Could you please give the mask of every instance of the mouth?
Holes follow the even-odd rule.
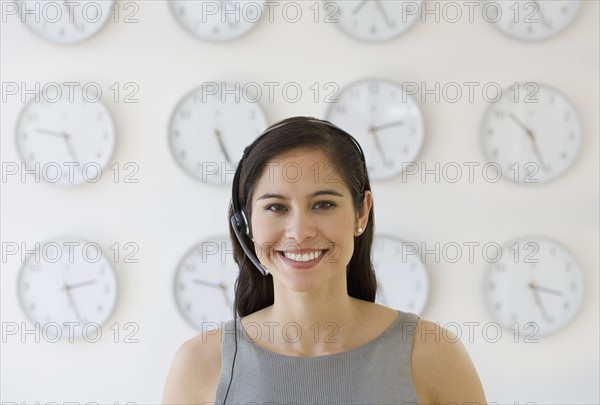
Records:
[[[283,262],[292,267],[299,269],[306,269],[314,266],[320,262],[328,251],[329,249],[316,250],[312,249],[305,249],[301,250],[276,251]]]

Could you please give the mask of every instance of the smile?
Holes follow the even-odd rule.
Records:
[[[302,253],[285,252],[281,252],[285,257],[291,260],[298,262],[307,262],[312,261],[319,258],[325,251],[326,250],[320,250],[318,251],[314,251]]]

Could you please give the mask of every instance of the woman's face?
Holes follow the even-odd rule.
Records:
[[[294,291],[310,291],[328,283],[346,283],[346,267],[352,257],[357,226],[365,229],[371,204],[371,194],[367,190],[363,207],[358,213],[354,208],[350,191],[337,169],[324,152],[318,149],[300,148],[278,156],[268,162],[253,191],[251,222],[255,249],[262,264],[268,268],[273,277],[275,283],[279,283]]]

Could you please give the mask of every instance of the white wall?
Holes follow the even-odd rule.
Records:
[[[538,234],[559,240],[575,254],[583,268],[587,287],[582,310],[567,328],[534,344],[516,343],[506,334],[497,344],[483,338],[479,328],[471,342],[462,336],[478,370],[489,401],[503,403],[599,404],[598,183],[599,141],[599,2],[584,1],[573,25],[557,37],[535,44],[517,42],[503,35],[478,16],[472,24],[464,17],[459,23],[420,21],[401,37],[381,44],[362,43],[345,36],[334,25],[313,23],[309,8],[314,2],[301,2],[306,15],[297,24],[288,23],[276,13],[274,23],[264,20],[247,36],[229,44],[212,44],[195,39],[178,26],[165,1],[139,1],[138,24],[111,23],[89,41],[73,46],[54,46],[39,39],[14,17],[2,23],[1,54],[2,82],[98,82],[106,91],[104,99],[117,121],[118,141],[113,163],[136,162],[140,168],[137,184],[112,183],[109,178],[80,188],[64,189],[41,183],[10,180],[3,182],[1,200],[2,242],[33,243],[66,234],[78,235],[99,243],[106,250],[116,242],[135,241],[140,247],[137,264],[114,263],[120,287],[119,303],[108,324],[132,322],[139,324],[138,343],[115,343],[109,338],[96,343],[48,343],[2,335],[1,402],[39,402],[158,403],[171,359],[179,344],[196,333],[178,315],[171,293],[172,277],[178,262],[187,249],[204,238],[227,232],[225,215],[230,189],[206,186],[192,180],[179,169],[168,150],[166,130],[171,111],[183,95],[204,81],[300,83],[307,96],[295,104],[286,103],[279,93],[273,103],[260,100],[270,123],[291,115],[324,116],[327,104],[313,102],[307,87],[314,83],[335,82],[341,87],[364,77],[381,77],[400,82],[425,82],[431,89],[435,82],[496,82],[505,87],[517,81],[539,81],[560,89],[574,103],[583,123],[583,147],[575,165],[561,178],[539,187],[527,188],[505,182],[421,182],[417,175],[404,182],[399,178],[374,184],[377,231],[433,246],[438,242],[504,242],[523,235]],[[456,104],[430,99],[420,104],[426,119],[426,144],[418,160],[432,166],[437,162],[485,162],[479,147],[478,130],[481,116],[488,104],[478,95],[472,104],[465,98]],[[427,262],[431,280],[431,297],[423,317],[441,323],[490,322],[482,289],[485,262],[480,259],[470,263]],[[16,283],[21,261],[13,255],[1,264],[1,322],[25,322],[25,317],[18,306]],[[15,122],[23,105],[17,96],[2,102],[1,129],[1,161],[19,162],[14,141]],[[114,82],[122,83],[134,81],[140,86],[139,104],[114,103],[107,88]]]

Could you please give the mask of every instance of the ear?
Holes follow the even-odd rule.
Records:
[[[366,189],[365,193],[362,206],[357,212],[357,217],[356,228],[362,228],[363,230],[367,228],[369,214],[372,208],[373,203],[373,199],[371,191],[367,190]]]

